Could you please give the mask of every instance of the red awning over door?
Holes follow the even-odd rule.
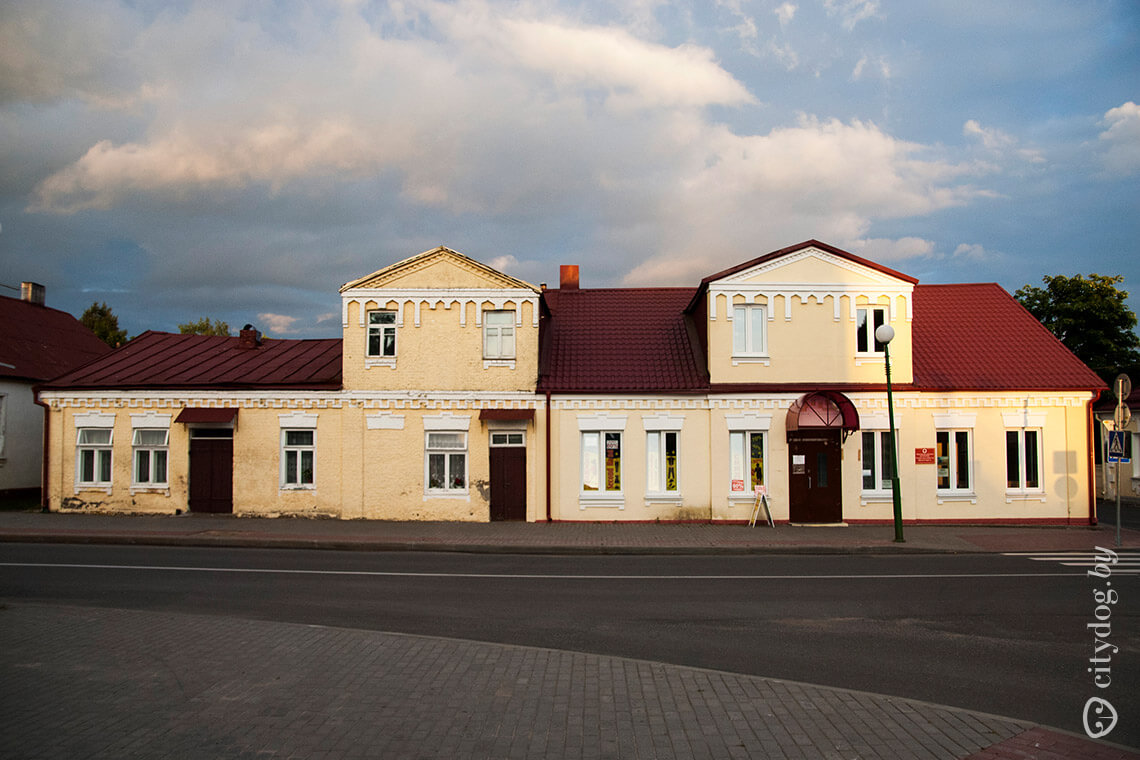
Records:
[[[238,408],[184,408],[174,421],[178,423],[231,423],[237,418]]]

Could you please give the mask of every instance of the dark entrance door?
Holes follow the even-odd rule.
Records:
[[[193,512],[216,513],[233,513],[232,491],[233,449],[232,431],[228,429],[191,430],[189,481],[189,509]]]
[[[523,441],[522,434],[503,434],[493,433],[490,451],[490,520],[495,521],[526,521],[526,496],[527,486],[526,453],[525,445],[514,445],[514,440]],[[497,440],[511,443],[496,443]]]
[[[792,523],[842,523],[841,448],[840,429],[821,429],[788,431],[789,461],[789,516]]]

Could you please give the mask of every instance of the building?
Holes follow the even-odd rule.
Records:
[[[1104,384],[997,284],[931,285],[814,240],[744,262],[687,288],[581,289],[577,267],[563,267],[559,289],[537,288],[441,246],[342,286],[342,339],[321,341],[260,340],[252,329],[233,339],[146,333],[106,358],[45,385],[40,394],[51,410],[50,508],[172,513],[181,510],[425,520],[747,521],[760,488],[766,490],[775,520],[825,524],[892,520],[884,347],[874,339],[877,325],[892,324],[891,360],[904,520],[1081,524],[1094,519],[1091,404]]]
[[[46,307],[44,287],[36,283],[24,282],[21,288],[21,299],[0,296],[0,443],[0,497],[32,497],[40,492],[43,467],[43,436],[44,410],[36,405],[33,390],[34,383],[51,379],[108,353],[112,350],[70,314]]]

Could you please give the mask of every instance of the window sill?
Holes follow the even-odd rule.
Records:
[[[757,498],[754,492],[753,493],[745,492],[738,492],[734,493],[730,493],[728,497],[728,501],[730,505],[745,504],[751,505],[755,504]],[[767,498],[770,505],[772,501],[772,497],[770,493]]]
[[[591,508],[615,508],[624,509],[625,503],[624,493],[620,492],[612,492],[602,495],[587,494],[583,493],[579,495],[579,504],[580,510]]]
[[[454,489],[450,490],[440,489],[426,491],[423,498],[424,501],[446,499],[470,501],[470,491],[467,489]]]
[[[516,359],[484,359],[483,364],[483,368],[484,370],[495,367],[509,368],[513,370],[516,366]]]
[[[654,493],[645,495],[645,505],[650,507],[655,506],[681,506],[682,502],[682,498],[679,492],[677,493]]]
[[[395,369],[396,367],[396,358],[394,357],[384,358],[376,357],[365,358],[365,368],[384,367]]]
[[[885,354],[857,354],[855,357],[855,363],[857,367],[864,364],[883,364],[885,361]]]
[[[1007,491],[1005,499],[1005,503],[1036,501],[1043,503],[1047,502],[1047,495],[1042,491]]]
[[[315,491],[315,485],[280,485],[279,490],[284,492],[305,491]]]
[[[937,504],[942,504],[948,502],[969,502],[976,505],[978,500],[976,493],[970,492],[938,492]]]
[[[133,496],[140,493],[149,493],[160,494],[169,497],[170,493],[169,484],[131,484],[130,493]]]
[[[112,488],[110,484],[105,485],[93,484],[76,484],[74,491],[75,495],[78,495],[84,492],[98,492],[103,493],[109,496],[112,494]]]
[[[889,491],[866,491],[861,493],[860,498],[861,505],[866,505],[872,503],[889,503],[893,502],[893,493]]]
[[[758,354],[754,355],[732,355],[732,361],[733,367],[742,364],[760,364],[766,366],[770,366],[770,356],[767,354]]]

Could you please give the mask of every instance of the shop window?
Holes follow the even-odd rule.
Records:
[[[679,450],[679,433],[674,431],[649,431],[647,435],[647,491],[651,493],[676,493],[679,489],[678,482]]]
[[[622,453],[622,432],[589,431],[581,433],[581,489],[584,494],[620,493],[622,489],[621,457]]]
[[[765,433],[758,432],[732,431],[730,435],[729,448],[729,466],[732,491],[753,493],[756,487],[765,484],[765,468],[764,463]]]

